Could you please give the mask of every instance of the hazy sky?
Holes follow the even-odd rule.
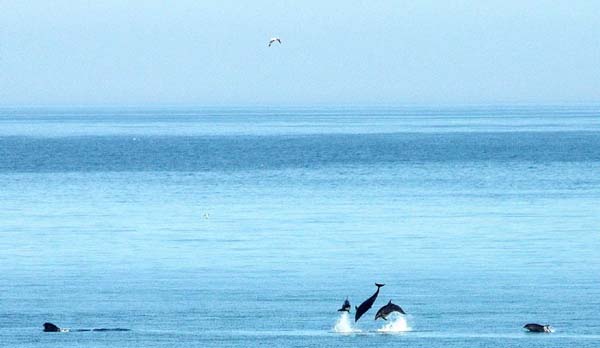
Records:
[[[528,102],[533,103],[600,102],[600,1],[535,1],[531,0],[473,1],[340,1],[201,1],[166,1],[0,0],[0,104],[188,104],[205,105],[246,104],[367,104]],[[280,36],[284,44],[268,48],[267,43],[271,36]]]

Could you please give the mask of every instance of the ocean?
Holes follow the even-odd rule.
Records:
[[[4,347],[329,347],[350,346],[457,347],[599,347],[600,338],[600,107],[592,105],[516,106],[474,106],[336,107],[217,107],[95,108],[41,107],[0,109],[0,345]],[[372,309],[354,324],[354,308],[375,292],[374,282],[385,283]],[[374,320],[376,310],[391,300],[407,312],[407,316],[393,315],[388,321]],[[529,334],[521,327],[529,322],[553,325],[555,333]],[[42,323],[51,322],[72,332],[43,333]],[[353,308],[349,316],[337,311],[347,296]],[[76,332],[88,328],[122,328],[130,331]]]

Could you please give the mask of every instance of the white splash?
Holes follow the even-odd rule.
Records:
[[[393,314],[388,317],[388,322],[376,331],[386,333],[398,333],[411,331],[413,329],[409,326],[405,317],[400,315]]]
[[[333,327],[334,332],[341,333],[349,333],[360,332],[360,330],[356,329],[352,326],[352,323],[349,315],[348,312],[341,312],[340,316],[336,322],[334,329]]]

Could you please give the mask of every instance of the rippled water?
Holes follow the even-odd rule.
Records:
[[[1,109],[0,119],[0,344],[11,347],[31,347],[316,346],[320,347],[401,345],[411,347],[595,347],[600,340],[600,150],[600,107],[492,107],[396,108],[49,109]],[[374,293],[376,281],[386,283],[373,309],[356,324],[348,321],[351,332],[336,332],[340,306],[347,295],[353,307]],[[407,312],[406,322],[392,322],[403,330],[378,331],[391,323],[373,320],[376,310],[391,299]],[[46,320],[68,328],[129,328],[127,332],[97,332],[41,333],[41,326]],[[550,323],[557,331],[552,334],[525,334],[521,328],[527,322]]]

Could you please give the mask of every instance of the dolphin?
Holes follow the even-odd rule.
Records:
[[[398,312],[405,315],[406,314],[403,309],[399,306],[395,304],[393,304],[391,300],[386,305],[380,308],[377,312],[375,316],[375,320],[379,319],[377,318],[383,318],[381,319],[387,320],[387,316],[391,314],[393,312]]]
[[[543,325],[534,323],[530,323],[525,325],[522,327],[530,332],[543,333],[551,333],[553,328],[549,325]]]
[[[380,289],[380,287],[384,286],[385,284],[374,283],[377,287],[377,289],[375,293],[357,307],[356,308],[355,318],[355,322],[357,322],[363,314],[367,312],[372,306],[376,299],[379,293]]]
[[[77,329],[73,330],[64,328],[60,328],[54,324],[52,323],[47,322],[43,324],[44,330],[42,331],[47,332],[72,332],[70,331],[79,332],[87,332],[92,331],[96,332],[115,331],[130,331],[130,329],[122,328],[103,328],[81,329]]]
[[[348,299],[347,297],[343,304],[341,308],[336,311],[343,312],[345,312],[344,311],[349,313],[351,308],[350,301],[349,303]]]
[[[62,332],[62,331],[59,327],[52,323],[47,322],[43,324],[44,329],[42,330],[45,332]]]

